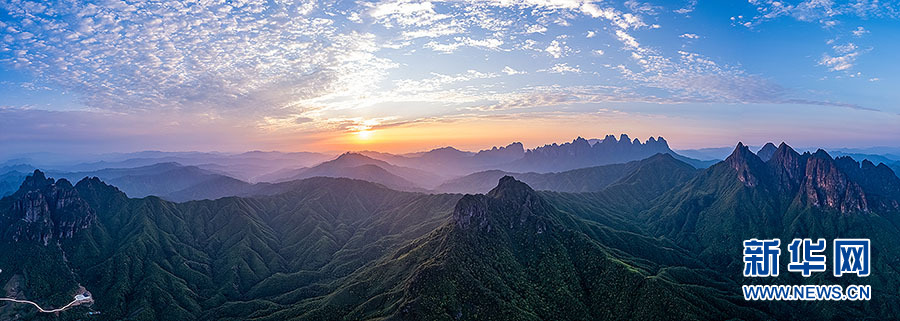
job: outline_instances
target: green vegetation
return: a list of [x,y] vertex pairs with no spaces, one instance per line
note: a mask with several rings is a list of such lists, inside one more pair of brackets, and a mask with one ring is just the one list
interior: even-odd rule
[[[18,276],[24,279],[23,295],[51,307],[66,304],[79,284],[93,292],[99,320],[415,320],[776,319],[892,318],[900,308],[900,276],[894,266],[900,254],[898,211],[890,207],[892,189],[898,178],[867,179],[862,185],[868,202],[864,211],[852,207],[858,200],[845,196],[836,207],[814,204],[809,195],[831,195],[828,187],[843,186],[844,195],[860,177],[871,178],[864,164],[856,174],[832,175],[815,187],[798,175],[813,167],[795,168],[775,165],[808,163],[812,166],[830,166],[823,156],[789,154],[781,147],[767,163],[743,153],[701,172],[665,154],[639,162],[599,192],[581,193],[539,192],[508,176],[486,195],[430,194],[402,192],[364,181],[320,177],[255,187],[254,196],[174,203],[155,197],[133,199],[97,179],[84,179],[73,187],[96,214],[96,222],[67,238],[53,238],[49,244],[4,239],[0,253],[1,281]],[[740,240],[751,237],[867,237],[873,239],[873,274],[864,281],[875,289],[872,302],[768,303],[745,302],[738,291],[746,280],[740,276]],[[787,273],[770,281],[779,284],[860,283],[854,278],[837,279],[823,273],[807,279]],[[0,220],[8,219],[18,194],[0,200]],[[59,314],[62,319],[80,319],[88,309],[81,307]],[[837,162],[841,171],[810,171],[828,173],[852,173],[854,164]],[[57,318],[37,315],[21,307],[23,318]]]

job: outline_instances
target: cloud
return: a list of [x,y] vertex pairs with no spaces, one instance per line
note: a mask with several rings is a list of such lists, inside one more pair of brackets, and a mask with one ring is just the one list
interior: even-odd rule
[[528,72],[523,71],[519,71],[508,66],[505,66],[502,71],[504,73],[508,75],[516,75],[521,74],[525,74]]
[[852,34],[857,37],[860,37],[870,32],[861,26],[858,26],[856,30],[852,31]]
[[462,47],[472,47],[493,50],[500,50],[503,43],[503,41],[499,39],[474,39],[467,37],[455,37],[451,43],[440,43],[433,41],[425,44],[425,47],[440,52],[447,54],[452,53]]
[[823,56],[817,64],[828,67],[829,71],[848,71],[853,67],[857,57],[862,53],[854,43],[847,43],[840,45],[833,45],[834,55],[828,54],[823,54]]
[[567,63],[562,63],[560,64],[556,64],[547,69],[538,70],[538,72],[546,72],[558,74],[576,73],[580,73],[583,71],[576,66],[571,66]]
[[127,112],[137,110],[180,110],[230,112],[253,115],[291,107],[298,101],[373,83],[396,65],[375,55],[378,49],[371,34],[343,30],[331,19],[307,15],[319,5],[306,1],[287,4],[267,2],[253,3],[236,2],[184,3],[178,1],[125,3],[121,2],[86,3],[74,2],[58,3],[39,14],[31,9],[36,2],[16,1],[0,3],[0,10],[11,16],[3,33],[16,39],[8,44],[11,53],[0,55],[0,61],[32,73],[43,82],[56,84],[80,94],[86,106]]
[[685,15],[690,13],[694,11],[697,4],[697,0],[689,0],[684,7],[674,10],[673,12],[680,14],[684,14]]
[[783,17],[789,17],[801,21],[818,23],[825,27],[832,27],[836,25],[841,17],[848,16],[863,18],[900,18],[900,4],[887,1],[847,0],[807,0],[792,4],[785,1],[773,0],[749,0],[749,4],[755,7],[757,15],[745,20],[743,16],[739,16],[737,20],[739,24],[748,27],[752,27],[768,21]]
[[564,52],[565,43],[561,43],[561,42],[557,40],[553,40],[548,47],[544,49],[545,52],[549,54],[554,58],[559,58],[563,56]]
[[696,34],[690,33],[686,33],[679,36],[680,38],[691,39],[697,39],[701,38]]

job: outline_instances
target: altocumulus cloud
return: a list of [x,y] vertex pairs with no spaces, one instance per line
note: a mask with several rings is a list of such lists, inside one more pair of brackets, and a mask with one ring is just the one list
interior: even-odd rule
[[307,1],[293,2],[269,1],[206,1],[199,3],[172,1],[139,2],[105,1],[87,3],[75,1],[54,2],[52,6],[36,1],[13,0],[0,2],[0,8],[11,18],[1,24],[3,47],[0,58],[3,62],[36,74],[40,79],[62,85],[83,94],[86,105],[97,108],[124,110],[136,109],[223,110],[248,107],[262,111],[293,106],[300,101],[336,91],[370,86],[393,64],[375,56],[374,37],[369,34],[344,30],[338,26],[344,22],[323,14],[328,6]]
[[[351,130],[375,119],[381,125],[402,124],[423,117],[446,117],[466,113],[602,102],[699,103],[800,103],[859,108],[851,104],[802,100],[768,78],[717,62],[698,53],[664,49],[640,36],[661,28],[657,16],[667,14],[690,15],[697,1],[682,1],[669,8],[632,1],[620,3],[579,0],[335,1],[177,1],[127,2],[111,0],[54,2],[52,6],[40,1],[0,0],[0,15],[10,18],[0,22],[0,63],[33,73],[39,80],[79,93],[87,110],[133,114],[149,111],[165,111],[244,120],[246,125],[272,130]],[[779,7],[774,1],[750,1],[761,15],[748,18],[749,26],[782,16],[819,21],[835,18],[834,12],[857,15],[849,6],[819,2]],[[835,47],[835,55],[824,57],[820,63],[834,70],[849,69],[858,50],[844,52]],[[496,63],[493,68],[461,59],[475,57]],[[433,108],[427,112],[412,112],[414,103]],[[364,113],[358,111],[372,106],[391,106]],[[888,12],[880,7],[858,9],[867,12]],[[697,34],[679,33],[684,39],[698,39]]]

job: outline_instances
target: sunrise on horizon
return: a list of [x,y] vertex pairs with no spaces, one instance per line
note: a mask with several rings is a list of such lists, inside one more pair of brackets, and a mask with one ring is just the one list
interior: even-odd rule
[[893,320],[900,319],[900,66],[900,1],[891,0],[0,0],[0,320],[285,321]]

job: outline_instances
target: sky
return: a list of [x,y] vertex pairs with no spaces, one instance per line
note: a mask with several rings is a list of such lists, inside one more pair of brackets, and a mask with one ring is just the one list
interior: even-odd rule
[[677,149],[787,141],[791,145],[833,147],[900,146],[900,63],[900,3],[866,0],[840,1],[701,1],[462,0],[446,1],[46,1],[0,0],[0,148],[4,153],[172,151],[232,151],[263,150],[332,152],[363,149],[391,152],[410,152],[450,145],[471,151],[521,140],[526,147],[622,133],[642,139],[662,135]]

